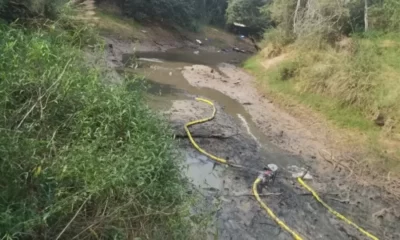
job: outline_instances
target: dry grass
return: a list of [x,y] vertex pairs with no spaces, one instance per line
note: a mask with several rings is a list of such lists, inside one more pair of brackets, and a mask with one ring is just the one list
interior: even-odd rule
[[[280,63],[268,65],[268,72],[261,66],[277,59],[270,48],[263,51],[258,58],[251,59],[245,66],[256,74],[268,91],[278,93],[280,97],[293,99],[298,103],[304,104],[321,113],[338,127],[348,132],[353,132],[356,139],[361,135],[366,137],[353,140],[358,142],[363,150],[363,158],[367,160],[369,167],[365,171],[369,174],[378,173],[377,180],[380,174],[391,172],[392,178],[394,174],[400,172],[400,104],[400,83],[399,79],[400,71],[400,53],[397,47],[400,41],[393,36],[387,37],[381,37],[353,38],[353,47],[344,49],[329,47],[322,49],[307,49],[294,45],[287,47],[281,52],[287,56],[283,60],[278,57]],[[374,121],[380,114],[384,117],[384,126],[380,127],[376,125]],[[381,186],[391,186],[383,178]]]

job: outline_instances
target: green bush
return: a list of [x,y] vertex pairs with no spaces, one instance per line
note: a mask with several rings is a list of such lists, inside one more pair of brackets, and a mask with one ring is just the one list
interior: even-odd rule
[[123,11],[126,16],[132,17],[139,21],[150,20],[155,20],[168,23],[168,24],[181,26],[187,28],[193,28],[197,19],[195,17],[195,0],[125,0],[124,3]]
[[189,223],[183,219],[187,212],[185,187],[181,178],[178,159],[171,132],[166,123],[143,103],[140,88],[128,91],[125,84],[120,86],[107,86],[101,82],[102,74],[99,70],[88,67],[76,42],[77,35],[59,29],[57,24],[50,28],[50,32],[38,29],[34,31],[14,26],[0,25],[0,116],[0,239],[55,239],[59,236],[63,239],[81,238],[112,239],[131,239],[144,235],[154,239],[189,239]]
[[0,0],[0,18],[4,19],[8,21],[13,21],[17,19],[22,19],[38,17],[49,18],[53,19],[57,16],[59,9],[63,4],[67,0]]
[[235,22],[245,24],[251,34],[261,35],[264,30],[269,26],[269,17],[267,13],[262,11],[262,8],[266,5],[265,1],[261,0],[230,0],[226,13],[227,24],[232,24]]
[[277,48],[285,46],[293,42],[295,38],[295,36],[289,32],[285,31],[281,28],[274,28],[267,30],[264,34],[264,43],[268,44],[272,44],[273,46]]
[[399,32],[400,28],[400,5],[399,1],[395,0],[387,0],[383,1],[380,1],[376,4],[371,6],[370,13],[370,19],[373,30],[378,31],[395,32]]

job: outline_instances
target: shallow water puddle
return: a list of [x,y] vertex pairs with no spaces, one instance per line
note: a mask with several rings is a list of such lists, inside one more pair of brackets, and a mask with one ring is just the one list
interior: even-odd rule
[[222,190],[223,186],[222,173],[224,169],[220,166],[214,166],[213,162],[209,161],[207,157],[198,153],[194,150],[188,150],[185,154],[185,163],[187,166],[185,170],[185,175],[190,177],[191,182],[196,188],[208,191],[218,191]]
[[[148,84],[148,103],[154,109],[162,111],[168,109],[172,106],[172,102],[176,100],[192,99],[195,97],[201,97],[209,99],[222,106],[225,112],[233,117],[248,133],[252,137],[261,145],[270,143],[258,129],[241,103],[218,91],[210,88],[202,88],[191,86],[181,73],[184,67],[194,64],[201,64],[210,66],[218,70],[217,65],[224,62],[234,61],[237,62],[243,61],[248,55],[233,52],[229,53],[208,53],[202,52],[197,55],[192,52],[179,50],[171,52],[137,52],[138,62],[132,61],[133,55],[123,55],[124,62],[128,66],[140,66],[136,69],[126,68],[126,72],[133,71],[144,76]],[[222,180],[219,176],[223,168],[219,165],[214,169],[214,163],[206,159],[208,158],[194,151],[189,151],[185,153],[186,155],[187,170],[185,173],[199,189],[221,189],[222,184]]]

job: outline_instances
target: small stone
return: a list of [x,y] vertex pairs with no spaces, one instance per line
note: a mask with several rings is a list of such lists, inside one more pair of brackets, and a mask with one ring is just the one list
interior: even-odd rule
[[375,124],[381,127],[383,127],[385,124],[385,118],[382,113],[379,113],[379,114],[375,120],[374,119]]

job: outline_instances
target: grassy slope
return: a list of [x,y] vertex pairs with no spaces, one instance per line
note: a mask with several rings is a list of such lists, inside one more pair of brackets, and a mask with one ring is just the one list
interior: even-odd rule
[[[74,28],[72,24],[61,21],[54,24],[48,23],[44,29],[27,29],[21,26],[0,25],[0,80],[0,147],[0,189],[0,238],[9,239],[21,238],[44,239],[54,239],[62,233],[62,239],[70,239],[75,236],[102,239],[131,239],[142,236],[158,239],[189,239],[191,231],[190,224],[185,218],[188,213],[188,198],[179,167],[179,162],[171,132],[165,121],[145,106],[139,90],[128,91],[125,84],[118,86],[107,86],[102,83],[103,73],[100,66],[94,68],[86,63],[81,46],[89,43],[85,28]],[[64,30],[60,24],[67,24],[69,30]],[[134,80],[126,79],[127,83]]]
[[[361,133],[366,136],[367,141],[361,141],[370,152],[376,163],[384,163],[384,167],[393,171],[400,171],[400,133],[399,129],[400,111],[400,83],[399,79],[400,63],[399,37],[395,35],[385,36],[372,35],[364,38],[355,37],[348,49],[340,51],[330,48],[323,50],[303,49],[297,46],[287,48],[297,50],[289,50],[285,60],[267,70],[261,63],[268,60],[261,54],[247,61],[245,67],[257,76],[260,85],[273,96],[299,103],[304,104],[323,114],[336,125],[349,131]],[[385,116],[385,127],[378,127],[373,121],[379,113]]]

